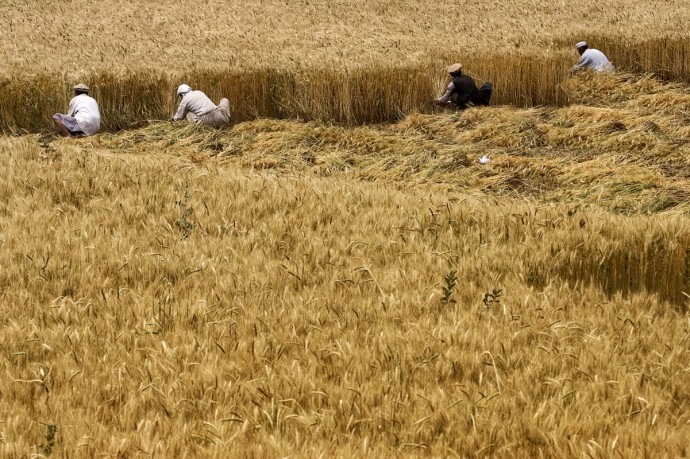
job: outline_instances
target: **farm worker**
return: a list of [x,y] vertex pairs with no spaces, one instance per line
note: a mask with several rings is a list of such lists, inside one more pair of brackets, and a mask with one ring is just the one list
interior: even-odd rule
[[217,128],[229,125],[230,121],[229,100],[223,97],[217,107],[201,90],[192,90],[190,86],[186,84],[181,84],[177,90],[177,94],[181,99],[177,112],[173,117],[173,121],[180,121],[186,119],[190,122],[195,123],[203,124]]
[[598,72],[610,72],[614,71],[614,67],[605,55],[604,53],[596,49],[590,49],[585,41],[581,41],[576,44],[576,47],[580,55],[580,58],[576,65],[571,70],[572,74],[584,69],[591,69]]
[[452,79],[442,96],[435,102],[440,105],[451,105],[461,109],[465,109],[469,103],[480,106],[488,106],[489,104],[492,92],[492,87],[491,83],[485,83],[478,89],[473,78],[462,73],[462,65],[456,62],[447,69]]
[[100,126],[100,117],[99,108],[96,100],[88,95],[90,88],[86,85],[81,83],[74,86],[75,97],[72,98],[69,104],[68,111],[66,115],[58,113],[54,114],[52,118],[57,131],[64,137],[73,137],[88,136],[96,134],[99,130]]

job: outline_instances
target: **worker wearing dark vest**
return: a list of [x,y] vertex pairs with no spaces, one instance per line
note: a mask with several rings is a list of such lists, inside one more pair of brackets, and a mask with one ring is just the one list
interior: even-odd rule
[[492,89],[491,83],[485,83],[478,89],[473,78],[462,74],[462,64],[456,63],[447,68],[452,80],[448,85],[445,92],[436,102],[440,105],[451,105],[460,109],[466,109],[468,104],[488,106],[491,97]]

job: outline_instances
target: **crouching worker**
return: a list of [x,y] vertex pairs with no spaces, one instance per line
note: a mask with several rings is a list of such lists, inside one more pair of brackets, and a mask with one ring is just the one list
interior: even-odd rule
[[177,94],[181,99],[177,112],[173,117],[173,121],[180,121],[185,119],[190,122],[211,126],[215,128],[219,128],[230,124],[230,116],[229,103],[228,99],[223,98],[217,107],[201,90],[193,90],[186,84],[181,84],[177,90]]
[[99,130],[100,126],[100,117],[99,108],[96,100],[88,95],[90,88],[86,85],[81,83],[74,86],[75,95],[71,100],[69,104],[68,111],[66,115],[58,113],[54,114],[52,118],[56,129],[63,137],[73,137],[88,136],[96,134]]
[[575,45],[580,56],[579,60],[571,70],[571,74],[574,74],[582,70],[590,69],[595,71],[608,73],[612,72],[616,69],[603,52],[589,47],[585,41],[580,41]]
[[447,68],[452,80],[448,85],[445,92],[440,98],[435,101],[438,105],[451,106],[460,109],[466,109],[469,103],[478,106],[488,106],[492,95],[492,87],[491,83],[485,83],[478,89],[473,78],[462,73],[462,64],[456,63]]

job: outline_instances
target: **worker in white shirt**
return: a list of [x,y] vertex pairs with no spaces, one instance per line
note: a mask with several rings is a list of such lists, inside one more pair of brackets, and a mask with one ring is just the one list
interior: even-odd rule
[[590,49],[585,41],[581,41],[576,44],[576,47],[581,57],[575,66],[571,70],[572,74],[584,69],[590,69],[599,72],[613,72],[615,68],[608,59],[603,52],[596,49]]
[[177,90],[177,94],[181,99],[177,112],[173,117],[173,121],[180,121],[185,119],[190,122],[207,125],[212,127],[219,128],[230,124],[230,112],[228,99],[222,98],[217,107],[201,90],[193,90],[188,84],[181,84]]
[[71,137],[90,136],[95,134],[99,131],[100,125],[100,117],[99,108],[96,100],[88,95],[90,88],[86,85],[81,83],[74,86],[75,97],[72,98],[69,104],[68,112],[66,115],[58,113],[54,114],[52,118],[57,131],[64,137]]

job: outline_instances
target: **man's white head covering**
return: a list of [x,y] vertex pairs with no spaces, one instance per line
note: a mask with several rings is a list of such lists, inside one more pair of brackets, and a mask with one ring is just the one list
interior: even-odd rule
[[452,74],[456,73],[462,69],[462,64],[458,63],[455,63],[448,67],[447,72],[452,75]]
[[575,44],[576,48],[586,47],[587,45],[588,44],[584,41],[581,41]]
[[183,84],[178,87],[177,92],[178,95],[184,95],[193,90],[191,88],[190,86],[186,84]]

